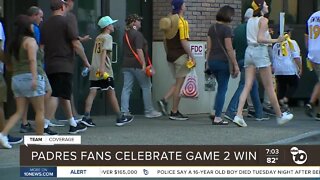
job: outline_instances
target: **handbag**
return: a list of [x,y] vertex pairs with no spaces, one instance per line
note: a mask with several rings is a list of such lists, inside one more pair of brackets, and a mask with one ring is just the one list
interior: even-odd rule
[[187,75],[185,78],[185,79],[180,91],[180,96],[188,98],[198,98],[199,94],[198,83],[198,78],[194,67]]
[[226,51],[226,50],[222,44],[219,38],[218,37],[216,26],[216,24],[214,24],[215,33],[217,37],[218,42],[223,51],[226,56],[228,60],[229,69],[230,73],[234,79],[235,78],[236,78],[232,72],[233,67],[232,66],[231,59],[227,52]]
[[[146,57],[148,61],[149,66],[148,64],[146,67],[145,72],[148,77],[150,77],[154,75],[155,74],[155,70],[153,66],[152,65],[150,58],[147,52],[146,53]],[[138,55],[133,49],[130,43],[127,32],[125,34],[125,38],[127,43],[129,47],[136,59],[141,65],[143,64]]]

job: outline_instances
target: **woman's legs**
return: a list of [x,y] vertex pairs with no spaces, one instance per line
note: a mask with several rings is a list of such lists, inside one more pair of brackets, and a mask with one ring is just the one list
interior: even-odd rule
[[27,102],[28,102],[26,98],[22,97],[17,97],[16,100],[16,111],[9,119],[6,125],[2,131],[1,133],[6,136],[9,132],[12,129],[19,119],[21,119],[23,115]]
[[263,85],[268,96],[271,104],[274,110],[277,117],[281,117],[282,115],[278,101],[274,90],[273,80],[272,79],[271,66],[267,66],[269,67],[260,68],[259,71],[261,77],[264,77],[262,78],[261,78]]
[[237,112],[237,116],[238,116],[242,118],[242,114],[243,108],[245,104],[247,98],[252,86],[254,79],[255,81],[255,76],[256,70],[255,66],[249,65],[251,66],[246,67],[245,70],[245,85],[242,92],[240,96],[238,108]]
[[36,134],[39,135],[43,135],[44,130],[43,126],[44,128],[44,96],[40,96],[36,97],[30,98],[30,101],[32,105],[35,112],[36,130]]

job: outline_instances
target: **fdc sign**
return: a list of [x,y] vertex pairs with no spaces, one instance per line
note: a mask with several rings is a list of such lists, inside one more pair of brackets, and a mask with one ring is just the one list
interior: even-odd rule
[[203,44],[190,44],[190,47],[191,51],[195,57],[203,57],[205,52],[205,48]]

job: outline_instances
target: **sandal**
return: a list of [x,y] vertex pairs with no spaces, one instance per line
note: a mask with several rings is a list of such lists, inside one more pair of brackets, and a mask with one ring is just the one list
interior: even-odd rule
[[228,121],[222,120],[218,122],[214,122],[213,120],[212,125],[227,125],[230,123]]

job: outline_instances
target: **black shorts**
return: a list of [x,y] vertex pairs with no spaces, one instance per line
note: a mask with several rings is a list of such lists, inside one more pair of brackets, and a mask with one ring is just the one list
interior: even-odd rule
[[108,77],[108,78],[104,80],[105,79],[94,81],[90,81],[90,89],[96,89],[104,91],[107,90],[111,89],[114,90],[114,79],[112,77]]
[[67,100],[71,100],[73,75],[70,73],[56,73],[54,74],[49,74],[48,77],[52,90],[52,96],[55,97],[59,97]]

